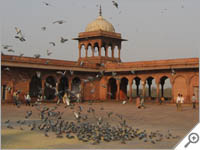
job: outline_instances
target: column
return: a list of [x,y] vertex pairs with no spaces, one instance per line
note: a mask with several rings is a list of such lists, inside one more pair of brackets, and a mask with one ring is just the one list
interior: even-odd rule
[[157,101],[159,104],[159,95],[160,87],[160,83],[158,82],[156,83],[157,89],[156,88],[157,96]]
[[94,51],[95,49],[92,45],[92,57],[94,57]]
[[112,53],[112,58],[114,58],[114,47],[113,46],[111,47]]
[[117,101],[120,100],[120,80],[117,80],[117,98],[116,96]]
[[121,47],[119,47],[118,50],[118,55],[119,61],[121,58],[120,59],[121,56]]
[[42,88],[41,86],[42,90],[41,88],[42,92],[42,98],[44,101],[45,97],[44,99],[45,94],[44,96],[45,84],[45,79],[42,79]]
[[79,58],[81,58],[81,47],[79,47]]
[[68,82],[69,86],[69,89],[71,92],[72,88],[72,78],[69,78]]
[[108,47],[106,45],[105,49],[105,53],[106,55],[104,56],[108,57]]
[[89,47],[85,48],[85,57],[88,57],[88,48]]
[[133,82],[132,80],[129,84],[129,101],[132,101],[132,86]]
[[103,46],[99,46],[98,48],[99,52],[99,56],[101,57],[101,47]]
[[144,99],[145,97],[145,86],[146,82],[144,81],[140,82],[142,83],[142,95]]

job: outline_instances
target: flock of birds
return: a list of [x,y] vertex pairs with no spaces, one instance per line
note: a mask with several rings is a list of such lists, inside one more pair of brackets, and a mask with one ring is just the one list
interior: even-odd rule
[[[32,108],[39,112],[38,113],[39,119],[35,120],[31,119],[33,112],[32,110],[26,112],[24,119],[15,121],[17,122],[8,120],[3,123],[7,128],[12,129],[29,130],[43,133],[45,137],[53,136],[54,137],[59,138],[76,139],[80,141],[90,143],[94,145],[99,144],[102,142],[106,142],[119,141],[123,144],[127,144],[125,143],[132,140],[137,139],[146,143],[147,142],[154,144],[158,142],[164,141],[168,139],[177,139],[181,137],[173,135],[169,130],[164,135],[160,130],[154,131],[148,131],[141,129],[137,128],[133,128],[132,126],[127,123],[128,122],[121,114],[112,112],[106,111],[104,107],[100,107],[100,112],[105,115],[99,116],[96,109],[92,106],[94,104],[90,101],[89,107],[85,109],[79,104],[70,104],[70,106],[64,107],[62,111],[56,110],[62,105],[58,105],[50,107],[45,106],[41,104],[34,104]],[[67,108],[74,115],[73,119],[66,119],[64,113]]]

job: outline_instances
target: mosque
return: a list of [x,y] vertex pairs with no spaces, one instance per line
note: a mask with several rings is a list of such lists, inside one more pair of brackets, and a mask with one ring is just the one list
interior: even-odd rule
[[[55,101],[55,88],[63,94],[62,91],[69,90],[75,93],[81,92],[81,96],[84,101],[92,100],[99,101],[124,101],[122,100],[134,101],[137,96],[144,96],[146,101],[151,101],[158,102],[161,97],[165,98],[167,102],[174,103],[179,92],[185,97],[185,103],[191,103],[191,98],[194,93],[199,99],[199,58],[191,58],[173,59],[148,61],[124,62],[121,59],[121,52],[123,52],[122,43],[128,40],[122,38],[121,34],[116,32],[112,24],[102,17],[101,9],[97,18],[97,19],[87,25],[84,32],[79,33],[78,37],[73,39],[78,41],[78,49],[79,57],[77,61],[73,61],[50,59],[28,57],[24,57],[8,55],[1,55],[1,98],[3,102],[12,102],[12,96],[14,91],[21,90],[20,99],[24,101],[24,94],[30,93],[30,95],[34,100],[40,93],[45,100],[46,101]],[[170,88],[166,91],[168,85]],[[168,96],[166,92],[170,93]]]

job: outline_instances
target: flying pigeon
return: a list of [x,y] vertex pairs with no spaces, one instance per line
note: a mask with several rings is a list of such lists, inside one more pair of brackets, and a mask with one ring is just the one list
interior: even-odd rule
[[49,42],[49,44],[52,44],[53,46],[57,45],[53,42]]
[[58,23],[58,24],[62,24],[66,22],[67,21],[61,20],[57,20],[59,21],[54,21],[53,24]]
[[62,36],[60,40],[61,43],[66,43],[64,42],[68,41],[68,39],[64,39]]
[[116,1],[112,1],[113,5],[117,8],[118,8],[118,3]]

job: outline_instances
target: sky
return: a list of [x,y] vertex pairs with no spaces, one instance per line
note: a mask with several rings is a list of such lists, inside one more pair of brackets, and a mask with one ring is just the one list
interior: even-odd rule
[[[12,45],[12,48],[16,53],[8,52],[1,47],[1,51],[5,54],[12,55],[18,55],[24,52],[24,56],[33,57],[34,54],[41,54],[41,58],[46,58],[68,60],[76,61],[78,58],[78,42],[71,39],[78,37],[78,33],[84,32],[87,25],[98,17],[100,3],[102,7],[102,16],[114,26],[116,32],[121,34],[123,38],[129,40],[122,43],[121,54],[121,59],[123,62],[167,59],[184,58],[199,57],[200,43],[200,0],[116,0],[119,6],[118,10],[112,3],[112,0],[1,0],[0,9],[1,18],[0,22],[1,26],[1,45]],[[15,27],[20,28],[26,40],[25,42],[21,42],[14,37],[16,34]],[[65,43],[60,43],[60,36],[70,40]],[[59,20],[65,20],[65,24],[53,24],[53,22]],[[55,47],[48,43],[52,41],[56,43]],[[53,53],[49,56],[47,56],[47,49]],[[42,26],[46,26],[46,31],[41,30]],[[46,6],[43,2],[48,2],[51,6]]]

